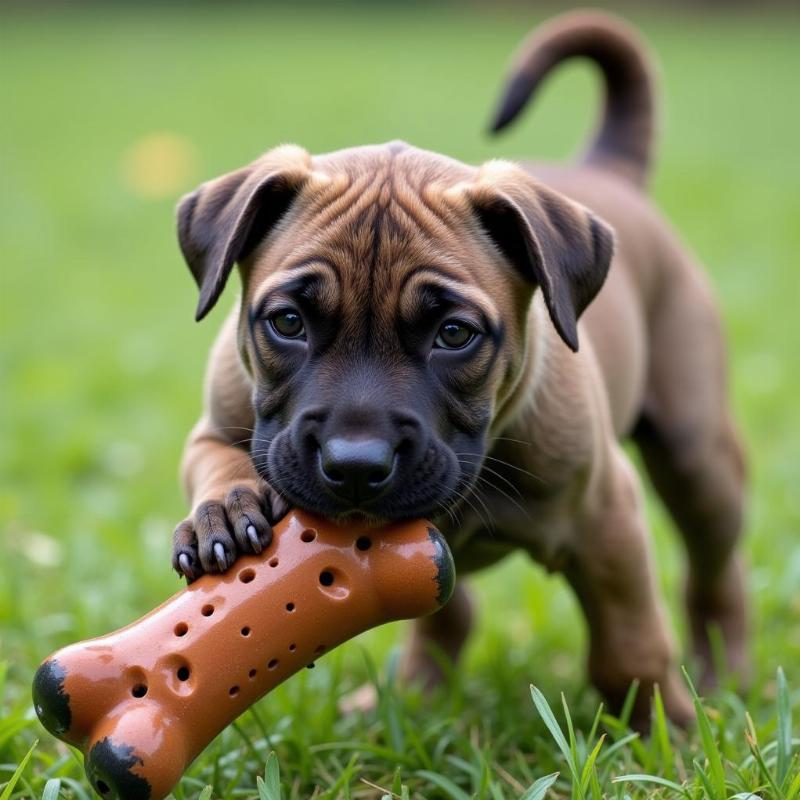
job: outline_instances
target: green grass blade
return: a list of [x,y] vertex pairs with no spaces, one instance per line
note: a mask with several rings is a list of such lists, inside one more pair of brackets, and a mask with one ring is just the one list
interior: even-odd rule
[[590,774],[590,787],[592,800],[603,800],[603,795],[598,776],[597,771],[593,770]]
[[[693,764],[695,770],[696,776],[709,798],[717,798],[715,787],[709,775],[697,759],[694,759]],[[718,800],[724,800],[724,795],[723,798],[718,798]]]
[[265,768],[265,783],[276,798],[280,798],[280,771],[277,756],[275,752],[271,752],[268,757]]
[[583,767],[581,777],[581,792],[585,794],[586,790],[589,785],[590,780],[595,771],[595,763],[599,753],[604,743],[605,735],[602,735],[586,760]]
[[491,782],[491,771],[485,757],[481,753],[481,770],[477,793],[479,798],[483,798],[487,796]]
[[710,794],[717,800],[726,800],[727,792],[724,767],[718,744],[713,732],[710,720],[686,669],[682,666],[682,671],[692,696],[696,715],[698,728],[704,753],[709,765],[709,779],[713,788]]
[[427,770],[416,771],[416,775],[427,780],[435,785],[445,793],[445,795],[453,800],[470,800],[470,796],[453,782],[448,778],[438,773]]
[[759,771],[762,778],[771,789],[774,796],[780,798],[781,793],[767,766],[753,733],[744,733]]
[[61,780],[57,778],[52,778],[47,781],[42,794],[42,800],[57,800],[61,787]]
[[471,777],[475,784],[480,780],[481,770],[480,764],[483,762],[480,756],[476,757],[474,764],[462,758],[455,756],[447,756],[446,759],[447,762]]
[[280,773],[278,761],[275,752],[271,752],[268,757],[265,767],[265,772],[263,780],[260,776],[257,779],[257,787],[259,800],[281,800]]
[[9,781],[0,795],[0,800],[8,800],[12,793],[34,751],[38,745],[38,739],[35,740],[26,754],[15,770]]
[[619,717],[620,722],[626,727],[628,727],[639,688],[639,682],[636,678],[629,686]]
[[556,772],[537,779],[521,796],[519,800],[544,800],[548,791],[558,778],[560,773]]
[[[598,765],[604,765],[600,778],[602,785],[605,786],[611,773],[615,768],[619,768],[618,762],[615,759],[615,755],[624,750],[628,744],[638,740],[639,733],[631,733],[624,737],[614,742],[600,753],[597,761]],[[624,753],[620,757],[625,758]]]
[[579,785],[579,775],[572,757],[572,753],[561,729],[546,699],[540,690],[532,684],[530,688],[532,698],[535,706],[551,735],[567,761],[567,762],[574,784]]
[[554,716],[546,699],[540,690],[531,684],[530,690],[533,701],[548,730],[566,759],[571,762],[571,755],[569,746],[557,721]]
[[597,711],[593,720],[593,723],[586,740],[591,743],[596,738],[597,734],[604,709],[603,703],[600,703]]
[[578,762],[577,743],[575,735],[574,728],[571,716],[564,693],[562,691],[561,696],[561,701],[564,712],[567,727],[568,741],[573,765],[577,766]]
[[659,686],[656,684],[654,688],[653,705],[653,715],[651,731],[651,738],[654,750],[658,753],[661,767],[666,778],[675,779],[675,756],[673,752],[668,731],[667,718]]
[[643,774],[637,774],[633,773],[619,776],[612,779],[612,783],[617,784],[628,782],[635,783],[650,783],[669,788],[685,797],[690,797],[689,792],[682,786],[671,780],[659,776]]
[[211,800],[213,792],[213,787],[210,785],[206,785],[203,789],[198,797],[198,800]]
[[401,768],[398,766],[395,770],[393,778],[391,793],[399,798],[402,790],[402,781]]
[[796,766],[798,767],[795,775],[790,784],[785,796],[785,800],[796,800],[800,799],[800,760],[797,760]]
[[787,775],[792,756],[792,713],[788,687],[783,669],[779,667],[777,671],[777,749],[776,772],[776,782],[779,786],[783,785]]

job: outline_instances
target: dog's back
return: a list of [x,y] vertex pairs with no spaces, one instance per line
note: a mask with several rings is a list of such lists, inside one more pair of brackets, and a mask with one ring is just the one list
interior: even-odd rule
[[652,312],[668,292],[664,286],[685,286],[689,304],[707,308],[710,318],[715,317],[711,296],[704,279],[665,218],[647,196],[646,189],[652,167],[657,127],[657,96],[653,55],[636,31],[622,21],[603,12],[579,11],[558,16],[533,32],[519,49],[492,124],[495,133],[509,125],[532,99],[550,72],[567,59],[584,58],[595,63],[603,76],[605,97],[599,125],[583,155],[565,164],[524,164],[539,180],[599,213],[615,230],[615,259],[604,286],[581,321],[602,368],[618,435],[630,432],[646,406],[653,376]]
[[573,163],[561,165],[526,165],[540,180],[592,209],[615,229],[615,255],[605,283],[581,320],[581,338],[592,350],[602,372],[616,435],[633,434],[654,485],[684,537],[690,560],[687,595],[694,648],[704,666],[704,680],[713,674],[707,630],[712,623],[723,632],[729,668],[741,676],[747,674],[745,641],[746,621],[742,565],[734,550],[741,532],[745,485],[744,457],[727,396],[725,339],[711,288],[700,266],[645,193],[652,162],[656,126],[655,91],[651,56],[637,34],[620,20],[598,12],[572,12],[541,26],[521,47],[492,126],[496,132],[512,122],[550,71],[567,58],[584,57],[596,62],[605,80],[605,100],[600,125],[586,152]]

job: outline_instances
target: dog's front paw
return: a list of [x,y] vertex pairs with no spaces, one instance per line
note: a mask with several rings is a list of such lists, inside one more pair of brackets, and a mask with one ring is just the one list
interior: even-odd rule
[[265,495],[260,495],[250,487],[237,485],[231,488],[223,500],[205,500],[196,507],[192,516],[180,523],[174,531],[172,563],[175,570],[190,582],[207,572],[225,572],[241,554],[259,553],[270,544],[272,537],[272,525],[286,513],[287,506],[269,489]]

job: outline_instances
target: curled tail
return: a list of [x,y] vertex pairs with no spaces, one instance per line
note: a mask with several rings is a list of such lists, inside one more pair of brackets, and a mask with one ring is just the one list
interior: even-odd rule
[[535,30],[523,44],[516,58],[491,128],[494,133],[505,128],[519,113],[551,70],[561,62],[572,57],[581,57],[591,59],[601,70],[605,83],[605,102],[601,120],[595,136],[583,158],[584,163],[607,169],[623,175],[639,187],[645,186],[651,162],[655,126],[654,87],[651,59],[645,46],[634,31],[620,20],[607,14],[590,11],[578,11],[559,16]]

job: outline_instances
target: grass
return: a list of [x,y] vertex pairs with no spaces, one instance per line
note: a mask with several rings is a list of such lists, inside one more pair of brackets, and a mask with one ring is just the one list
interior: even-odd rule
[[[43,732],[31,710],[28,687],[37,662],[56,647],[124,625],[178,587],[168,567],[170,531],[185,511],[175,477],[182,441],[199,409],[201,374],[216,320],[194,326],[195,291],[175,245],[172,210],[177,196],[200,181],[240,165],[275,143],[294,140],[315,151],[398,137],[472,162],[500,155],[563,157],[582,141],[597,104],[591,73],[576,64],[554,78],[537,107],[511,135],[495,142],[482,134],[509,51],[544,11],[515,6],[494,12],[444,6],[279,8],[222,5],[4,9],[3,13],[0,149],[4,187],[0,200],[0,548],[0,797],[89,798],[79,757]],[[583,623],[565,586],[517,556],[475,578],[483,610],[475,640],[449,688],[430,700],[396,688],[392,675],[403,626],[387,626],[336,651],[271,694],[217,739],[194,764],[176,791],[177,800],[196,797],[325,798],[661,798],[800,797],[797,728],[800,711],[800,521],[797,401],[800,389],[796,254],[800,251],[800,161],[795,150],[800,119],[796,90],[798,17],[783,13],[632,10],[630,14],[658,50],[663,69],[665,120],[654,194],[703,261],[717,287],[732,345],[731,386],[750,452],[753,488],[746,547],[751,564],[754,681],[743,698],[724,688],[698,703],[699,724],[687,733],[673,731],[657,708],[648,740],[631,735],[625,721],[598,712],[598,697],[583,682]],[[683,642],[680,608],[680,553],[661,507],[649,501],[661,583]],[[380,707],[366,716],[340,717],[336,700],[368,678],[380,684]]]

